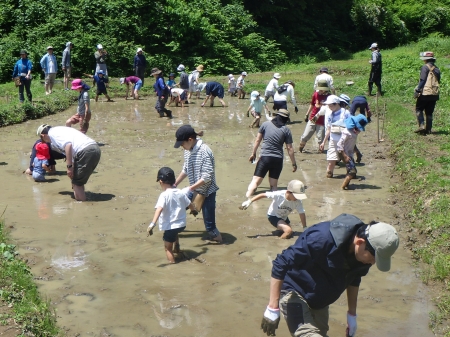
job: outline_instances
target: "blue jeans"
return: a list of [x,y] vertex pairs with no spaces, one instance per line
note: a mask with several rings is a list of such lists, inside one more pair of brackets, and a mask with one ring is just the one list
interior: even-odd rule
[[215,192],[206,197],[205,199],[202,208],[204,223],[206,230],[209,232],[215,229],[216,229],[215,211],[216,205],[216,192]]
[[22,104],[24,101],[24,88],[26,91],[28,100],[31,104],[32,100],[32,94],[30,88],[31,83],[31,79],[26,79],[25,77],[21,77],[21,82],[22,84],[18,87],[19,89],[19,100]]

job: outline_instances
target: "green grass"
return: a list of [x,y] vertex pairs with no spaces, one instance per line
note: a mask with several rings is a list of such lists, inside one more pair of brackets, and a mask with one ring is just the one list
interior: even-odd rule
[[15,246],[7,243],[9,241],[5,231],[4,221],[0,220],[0,296],[12,309],[12,313],[0,318],[0,324],[5,324],[7,318],[12,317],[22,329],[22,335],[27,336],[58,336],[62,335],[61,331],[56,325],[56,315],[50,304],[50,302],[42,299],[40,295],[29,268],[15,250]]

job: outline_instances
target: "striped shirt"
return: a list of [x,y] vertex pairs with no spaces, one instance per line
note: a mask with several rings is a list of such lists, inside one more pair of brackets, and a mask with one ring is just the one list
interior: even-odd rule
[[189,151],[185,150],[184,155],[184,162],[182,172],[188,176],[189,184],[192,185],[201,179],[206,183],[195,190],[206,197],[220,189],[216,186],[215,171],[215,165],[214,156],[210,148],[200,139],[198,139],[196,144],[193,149]]

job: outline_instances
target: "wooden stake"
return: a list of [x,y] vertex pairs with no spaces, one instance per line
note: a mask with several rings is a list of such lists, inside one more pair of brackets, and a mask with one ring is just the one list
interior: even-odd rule
[[378,93],[376,96],[376,105],[377,121],[377,140],[378,144],[380,141],[380,137],[379,130],[380,130],[379,123],[380,117],[379,113],[378,100]]

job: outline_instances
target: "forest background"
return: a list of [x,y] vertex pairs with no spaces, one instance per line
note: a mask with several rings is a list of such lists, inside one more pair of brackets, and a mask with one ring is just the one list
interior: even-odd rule
[[167,73],[173,71],[180,62],[190,69],[199,64],[204,64],[206,73],[213,74],[266,71],[284,63],[320,62],[330,59],[350,59],[353,52],[367,48],[373,42],[378,42],[382,48],[390,48],[409,43],[435,32],[450,35],[450,0],[420,2],[411,0],[350,0],[328,1],[306,0],[72,0],[3,0],[0,9],[0,81],[10,81],[13,65],[18,60],[20,49],[26,49],[35,67],[35,73],[40,70],[39,60],[46,52],[46,46],[53,45],[60,64],[63,49],[68,40],[74,44],[72,55],[75,77],[83,73],[91,73],[95,67],[94,52],[98,43],[102,44],[109,53],[108,69],[111,76],[133,75],[132,62],[137,47],[143,47],[150,67],[159,67]]

